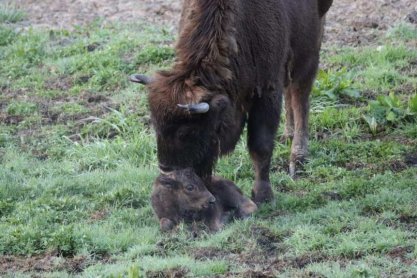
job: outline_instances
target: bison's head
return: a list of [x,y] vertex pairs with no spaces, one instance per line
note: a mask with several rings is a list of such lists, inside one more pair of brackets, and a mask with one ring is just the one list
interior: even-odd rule
[[214,94],[186,79],[171,76],[162,72],[152,79],[142,75],[131,75],[131,81],[147,85],[149,92],[149,105],[151,112],[152,123],[156,132],[157,139],[158,155],[161,171],[167,172],[192,167],[200,177],[207,177],[211,175],[212,169],[220,151],[219,130],[224,113],[230,108],[230,102],[228,97],[224,95]]

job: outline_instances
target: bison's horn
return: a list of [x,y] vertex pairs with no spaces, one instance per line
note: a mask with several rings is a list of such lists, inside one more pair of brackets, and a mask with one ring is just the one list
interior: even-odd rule
[[152,78],[149,77],[145,75],[139,74],[134,74],[130,76],[129,79],[131,82],[138,83],[145,85],[147,85],[152,82]]
[[200,102],[202,103],[194,104],[179,104],[177,105],[178,107],[183,109],[192,114],[203,114],[208,112],[210,107],[208,103],[204,102]]

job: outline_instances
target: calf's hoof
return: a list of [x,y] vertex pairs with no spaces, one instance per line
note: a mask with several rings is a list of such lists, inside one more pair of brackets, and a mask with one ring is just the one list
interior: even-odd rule
[[239,209],[239,213],[238,217],[244,219],[250,217],[258,208],[258,207],[253,201],[248,198],[245,197],[243,202],[240,205]]
[[160,221],[160,230],[163,232],[168,232],[172,230],[175,226],[175,222],[169,219],[165,218],[161,218]]
[[252,191],[252,200],[258,205],[260,204],[269,202],[273,200],[273,192],[270,184],[271,183],[262,181],[263,182],[256,182],[254,187]]
[[208,224],[209,230],[214,233],[220,231],[223,227],[224,224],[219,220],[215,220]]

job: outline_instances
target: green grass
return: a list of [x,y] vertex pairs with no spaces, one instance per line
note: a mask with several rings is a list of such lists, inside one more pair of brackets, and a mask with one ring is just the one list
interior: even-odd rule
[[[201,233],[195,239],[184,224],[173,234],[161,234],[150,204],[150,196],[153,180],[158,175],[155,136],[149,124],[146,93],[142,87],[128,83],[127,78],[133,72],[148,72],[167,67],[174,61],[173,37],[163,30],[143,25],[102,25],[98,22],[72,31],[29,30],[16,33],[11,23],[22,19],[22,13],[0,6],[0,35],[0,56],[0,232],[0,277],[31,277],[38,274],[44,277],[162,277],[178,273],[189,276],[231,275],[239,277],[261,274],[286,277],[413,277],[417,272],[417,186],[417,169],[407,162],[406,156],[417,152],[416,115],[412,113],[406,117],[400,117],[393,123],[379,123],[382,127],[372,131],[363,116],[373,114],[368,105],[379,96],[387,96],[394,91],[400,105],[389,109],[406,108],[416,91],[416,78],[410,65],[417,57],[410,43],[417,39],[414,29],[408,25],[401,25],[389,31],[380,48],[345,48],[323,51],[323,63],[328,66],[319,75],[312,98],[310,158],[301,177],[294,181],[287,175],[289,145],[277,142],[273,160],[272,181],[276,196],[274,203],[262,206],[253,218],[232,223],[216,234]],[[245,140],[241,140],[231,155],[220,160],[217,165],[217,174],[235,181],[249,196],[253,180],[253,172]]]
[[25,14],[20,10],[10,5],[8,5],[0,4],[0,23],[15,23],[21,21],[25,19]]

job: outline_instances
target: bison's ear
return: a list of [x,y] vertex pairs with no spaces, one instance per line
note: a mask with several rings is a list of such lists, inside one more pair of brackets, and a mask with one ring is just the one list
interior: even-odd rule
[[163,174],[157,178],[157,182],[163,186],[169,189],[177,189],[179,188],[181,184],[177,181]]
[[132,82],[141,84],[146,85],[150,84],[153,80],[152,78],[145,75],[139,74],[134,74],[129,77],[129,80]]

